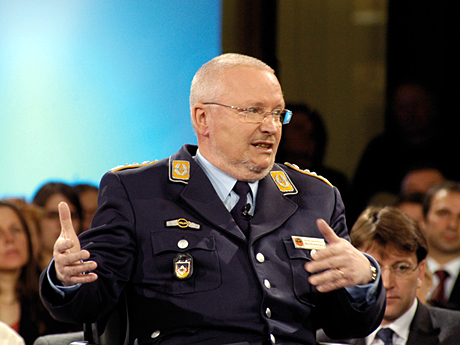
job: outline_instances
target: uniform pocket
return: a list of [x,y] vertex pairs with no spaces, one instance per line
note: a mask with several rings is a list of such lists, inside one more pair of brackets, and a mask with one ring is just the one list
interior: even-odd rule
[[289,260],[291,270],[294,292],[298,299],[303,303],[312,307],[316,306],[317,292],[316,288],[309,283],[308,279],[311,274],[304,269],[304,265],[307,261],[311,261],[310,250],[295,248],[291,238],[285,238],[283,240]]
[[171,294],[183,294],[213,290],[219,287],[222,281],[222,276],[219,257],[216,250],[216,245],[214,236],[203,237],[197,232],[189,232],[181,230],[167,230],[169,231],[155,232],[151,232],[151,241],[154,258],[154,267],[149,272],[147,280],[154,285],[154,289]]

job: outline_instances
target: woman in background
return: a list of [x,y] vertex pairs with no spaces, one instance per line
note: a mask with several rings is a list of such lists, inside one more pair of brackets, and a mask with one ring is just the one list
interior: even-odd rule
[[80,328],[59,322],[53,319],[44,307],[39,297],[38,276],[38,270],[36,261],[33,255],[30,233],[25,219],[17,207],[11,203],[0,201],[0,320],[12,328],[23,337],[27,345],[32,345],[35,339],[40,335],[65,332]]
[[72,221],[75,229],[79,234],[82,230],[82,209],[77,192],[70,185],[60,182],[49,182],[40,187],[33,199],[32,203],[42,208],[43,212],[41,223],[40,239],[41,247],[41,251],[39,255],[39,265],[41,270],[45,269],[53,256],[53,252],[54,244],[60,234],[60,224],[58,208],[59,203],[63,201],[68,204],[72,214]]

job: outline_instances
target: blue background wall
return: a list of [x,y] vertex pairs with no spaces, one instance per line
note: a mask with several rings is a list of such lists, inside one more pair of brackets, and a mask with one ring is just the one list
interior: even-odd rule
[[164,158],[178,150],[183,143],[197,143],[190,123],[188,99],[190,84],[194,74],[201,65],[221,52],[221,2],[213,0],[139,1],[77,0],[31,1],[20,0],[8,1],[0,0],[0,196],[24,196],[29,200],[41,184],[52,179],[69,183],[90,182],[97,184],[104,173],[111,168],[123,164]]

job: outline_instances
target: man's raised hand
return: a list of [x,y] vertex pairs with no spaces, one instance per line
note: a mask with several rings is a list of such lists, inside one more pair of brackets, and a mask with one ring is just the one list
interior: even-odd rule
[[69,286],[81,283],[89,283],[95,281],[97,277],[96,273],[89,273],[97,267],[96,261],[84,261],[90,257],[90,253],[86,250],[81,250],[80,243],[72,224],[71,214],[68,205],[64,202],[62,202],[58,205],[61,225],[61,232],[59,237],[55,243],[53,255],[55,262],[56,275],[59,281],[65,286]]
[[367,284],[371,281],[372,275],[370,268],[370,263],[368,259],[348,241],[338,236],[323,219],[318,219],[317,224],[318,228],[321,232],[328,243],[326,247],[311,254],[312,261],[305,263],[305,269],[311,273],[317,273],[310,276],[309,280],[311,284],[315,285],[320,292],[327,292],[344,287]]

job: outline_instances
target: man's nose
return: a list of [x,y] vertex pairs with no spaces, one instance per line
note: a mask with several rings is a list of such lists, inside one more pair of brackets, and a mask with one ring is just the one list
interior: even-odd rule
[[381,269],[382,281],[385,289],[389,289],[393,287],[394,285],[394,275],[391,270],[392,269],[380,267],[382,268]]
[[460,215],[456,215],[458,216],[453,216],[450,218],[449,225],[451,228],[460,232]]
[[2,236],[1,237],[5,242],[6,243],[10,243],[14,242],[14,238],[15,238],[13,234],[9,231],[4,231],[6,232],[2,232]]
[[275,133],[280,129],[281,125],[277,119],[270,113],[266,113],[265,116],[264,120],[261,122],[260,127],[261,131],[270,133],[274,134]]

